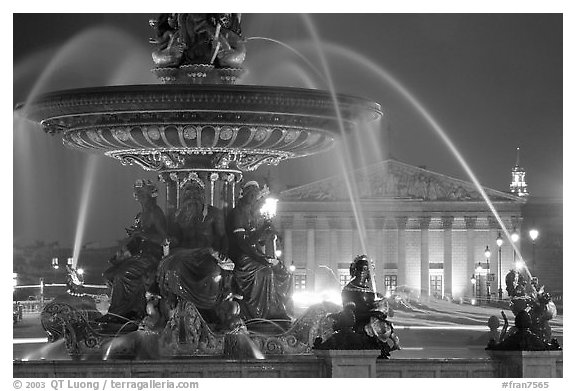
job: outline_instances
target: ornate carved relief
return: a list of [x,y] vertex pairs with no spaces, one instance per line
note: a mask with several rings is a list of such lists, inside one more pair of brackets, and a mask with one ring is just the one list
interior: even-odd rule
[[[399,199],[416,199],[426,201],[469,201],[482,200],[481,195],[475,189],[473,184],[469,183],[399,162],[389,160],[374,166],[357,170],[350,176],[354,178],[360,199],[388,198]],[[349,198],[347,191],[340,177],[333,177],[304,186],[282,192],[283,199],[329,201],[345,200]],[[507,195],[490,189],[486,189],[492,199],[506,199]],[[510,196],[509,200],[514,197]]]

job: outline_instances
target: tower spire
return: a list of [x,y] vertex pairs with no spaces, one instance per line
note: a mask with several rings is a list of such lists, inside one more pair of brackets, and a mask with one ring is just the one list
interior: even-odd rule
[[520,149],[518,146],[516,149],[516,163],[511,172],[512,176],[512,180],[510,186],[510,191],[511,193],[521,197],[527,197],[529,194],[527,189],[527,185],[525,181],[525,176],[526,172],[520,165]]

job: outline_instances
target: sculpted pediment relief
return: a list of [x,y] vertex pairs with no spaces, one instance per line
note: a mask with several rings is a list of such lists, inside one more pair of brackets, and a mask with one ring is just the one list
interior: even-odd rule
[[[364,199],[405,199],[429,201],[479,201],[483,199],[472,183],[467,182],[393,160],[388,160],[383,162],[351,172],[350,179],[357,184],[359,198]],[[281,192],[282,200],[334,201],[348,200],[349,198],[344,180],[341,176],[337,176]],[[516,201],[517,197],[491,189],[485,188],[486,193],[493,200],[501,200]]]

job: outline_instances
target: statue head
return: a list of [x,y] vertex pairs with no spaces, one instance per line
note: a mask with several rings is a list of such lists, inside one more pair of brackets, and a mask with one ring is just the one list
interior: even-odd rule
[[370,277],[370,271],[369,260],[366,255],[358,255],[352,262],[350,266],[350,274],[357,284],[363,285],[367,285],[367,282]]
[[500,321],[498,317],[494,315],[492,315],[488,320],[488,326],[491,331],[493,331],[497,330],[500,325]]
[[258,200],[260,193],[260,187],[257,181],[250,181],[245,183],[241,191],[240,197],[245,203],[251,204]]
[[180,201],[181,205],[185,205],[193,203],[196,203],[200,205],[205,205],[205,186],[203,182],[197,177],[193,177],[186,181],[181,185],[180,192]]
[[147,179],[138,179],[134,184],[134,198],[138,201],[144,201],[147,199],[155,199],[158,195],[158,190],[155,184],[151,181]]

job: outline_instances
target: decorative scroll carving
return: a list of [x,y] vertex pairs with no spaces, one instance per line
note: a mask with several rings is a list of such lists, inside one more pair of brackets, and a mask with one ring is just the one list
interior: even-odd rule
[[429,229],[431,218],[430,216],[421,216],[418,218],[420,230],[424,230]]
[[464,216],[465,224],[467,230],[472,230],[476,228],[477,216]]
[[251,153],[230,153],[228,148],[197,148],[193,149],[182,149],[172,150],[168,149],[136,150],[121,150],[104,153],[106,155],[118,159],[124,165],[128,165],[137,164],[146,170],[153,171],[181,169],[194,170],[206,166],[207,162],[205,156],[212,155],[211,162],[217,161],[217,164],[209,164],[219,170],[227,170],[231,163],[235,163],[239,170],[247,171],[251,171],[255,170],[263,164],[267,164],[276,165],[283,160],[293,157],[293,154],[289,152],[283,152],[259,150],[252,151]]
[[447,230],[452,229],[453,224],[454,220],[454,216],[442,216],[442,226],[444,230]]

